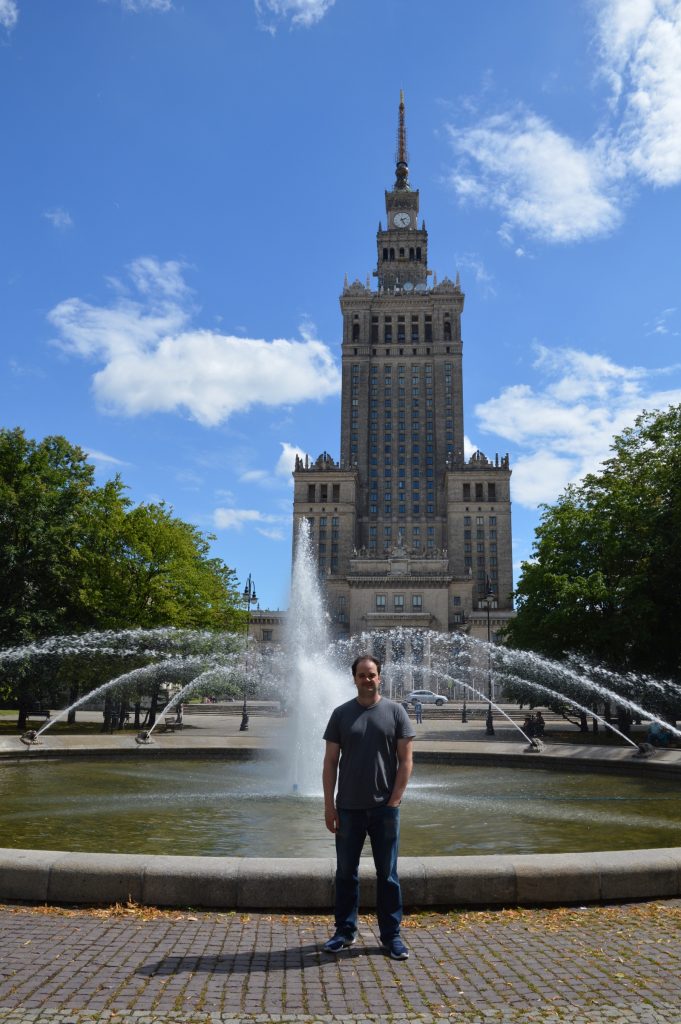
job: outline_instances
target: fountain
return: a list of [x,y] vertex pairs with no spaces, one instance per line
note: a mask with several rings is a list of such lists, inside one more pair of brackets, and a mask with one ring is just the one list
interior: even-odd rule
[[[263,860],[242,855],[150,857],[146,854],[92,854],[0,849],[0,897],[78,902],[133,898],[142,902],[226,906],[330,906],[333,869],[330,847],[323,858],[294,856],[317,828],[315,801],[321,789],[322,732],[332,708],[354,693],[348,667],[353,657],[386,639],[383,633],[328,645],[322,600],[305,525],[297,540],[287,646],[281,658],[268,657],[242,637],[164,630],[95,634],[54,639],[0,653],[0,662],[60,652],[145,657],[153,662],[125,672],[70,705],[43,726],[20,737],[28,752],[42,759],[59,751],[47,743],[48,730],[71,711],[121,687],[137,694],[150,682],[174,677],[178,687],[154,723],[127,745],[147,780],[158,764],[180,786],[180,775],[164,757],[173,753],[154,736],[159,722],[192,693],[243,690],[244,678],[266,680],[271,691],[280,693],[293,714],[276,729],[288,758],[272,782],[271,762],[248,761],[244,785],[230,760],[228,791],[213,792],[208,808],[237,802],[234,786],[246,785],[240,807],[255,808],[265,784],[276,804],[274,838],[294,833],[292,856]],[[401,869],[407,901],[413,904],[552,902],[651,895],[677,895],[681,890],[681,850],[664,846],[664,832],[660,850],[483,855],[490,841],[484,820],[481,844],[469,846],[475,857],[450,857],[451,848],[428,840],[427,851],[441,854],[433,858],[416,848]],[[429,678],[488,702],[476,673],[476,664],[492,664],[497,676],[521,680],[541,698],[560,698],[592,715],[588,697],[594,693],[642,713],[632,682],[632,696],[618,697],[610,687],[617,681],[587,665],[573,667],[455,635],[430,634],[431,663],[403,661],[386,665],[383,688],[399,689],[400,679]],[[475,803],[505,831],[509,805],[494,795],[505,791],[507,802],[520,787],[498,778],[489,783],[491,800],[454,801],[454,849],[462,815],[471,818]],[[423,784],[414,779],[415,806],[439,821],[438,781],[423,768]],[[565,759],[537,744],[494,702],[536,756],[533,767],[551,767]],[[125,810],[139,836],[147,826],[166,836],[154,810],[138,793],[136,800],[146,811],[142,820],[134,813],[135,800]],[[627,767],[647,785],[674,767],[671,761]],[[497,741],[486,746],[486,753],[517,765],[523,756]],[[607,812],[607,824],[625,834],[632,827],[619,803],[617,813]],[[192,790],[192,805],[182,804],[181,825],[193,818],[193,805],[202,801],[200,785]],[[155,799],[176,811],[182,790]],[[600,721],[631,747],[638,746],[602,717]],[[392,651],[405,647],[399,630],[390,635]],[[428,760],[426,746],[417,749],[418,765]],[[221,845],[211,838],[203,853],[211,853]],[[239,749],[252,752],[255,740],[252,736]],[[593,762],[572,761],[573,768],[594,767]],[[528,798],[526,814],[541,815]],[[466,751],[456,750],[455,763],[466,761]],[[563,696],[559,686],[568,681],[570,696]],[[560,814],[556,834],[567,826]],[[109,792],[110,807],[115,807],[117,794]],[[429,821],[418,826],[427,838]],[[626,768],[620,758],[609,767]]]

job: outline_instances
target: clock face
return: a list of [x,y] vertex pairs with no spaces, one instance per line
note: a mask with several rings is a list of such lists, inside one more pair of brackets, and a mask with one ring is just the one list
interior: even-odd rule
[[399,212],[394,215],[393,220],[394,226],[402,228],[409,226],[411,218],[409,214],[405,212]]

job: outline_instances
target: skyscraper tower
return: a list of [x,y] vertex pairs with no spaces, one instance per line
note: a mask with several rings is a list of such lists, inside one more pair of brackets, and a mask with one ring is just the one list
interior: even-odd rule
[[495,607],[495,626],[511,613],[512,576],[510,478],[508,456],[490,461],[478,450],[467,462],[464,457],[464,437],[461,318],[465,300],[459,279],[437,282],[428,266],[428,236],[424,220],[419,226],[419,193],[410,184],[404,97],[401,93],[398,118],[395,182],[385,194],[386,224],[378,223],[376,284],[345,281],[340,303],[343,316],[341,440],[339,462],[323,452],[315,462],[298,460],[294,477],[294,519],[308,518],[336,632],[345,634],[400,625],[447,631],[461,628],[483,636],[485,621],[477,607]]

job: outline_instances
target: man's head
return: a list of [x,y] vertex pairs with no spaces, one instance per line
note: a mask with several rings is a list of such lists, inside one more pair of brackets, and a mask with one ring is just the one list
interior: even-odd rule
[[372,662],[375,667],[376,673],[380,679],[381,663],[374,655],[362,654],[356,658],[351,667],[353,677],[356,677],[357,670],[361,662],[366,661]]
[[370,655],[361,655],[352,663],[352,671],[360,702],[373,705],[380,697],[380,675],[381,665],[379,660]]

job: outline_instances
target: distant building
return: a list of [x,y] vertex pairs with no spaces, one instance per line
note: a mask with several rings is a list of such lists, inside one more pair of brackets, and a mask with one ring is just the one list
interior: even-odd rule
[[385,194],[386,224],[378,226],[376,284],[346,281],[339,301],[343,316],[341,442],[338,462],[324,451],[314,462],[298,459],[294,474],[294,525],[307,518],[336,638],[400,626],[444,632],[461,631],[486,639],[489,626],[492,637],[512,613],[511,478],[508,455],[490,460],[479,451],[465,461],[464,438],[461,318],[465,300],[457,273],[455,282],[445,277],[438,283],[428,264],[428,234],[423,220],[419,225],[419,193],[409,183],[404,102],[400,96],[395,183]]
[[284,633],[286,617],[286,612],[278,611],[258,610],[251,610],[249,614],[249,624],[248,633],[251,638],[265,645],[281,645],[284,640]]

